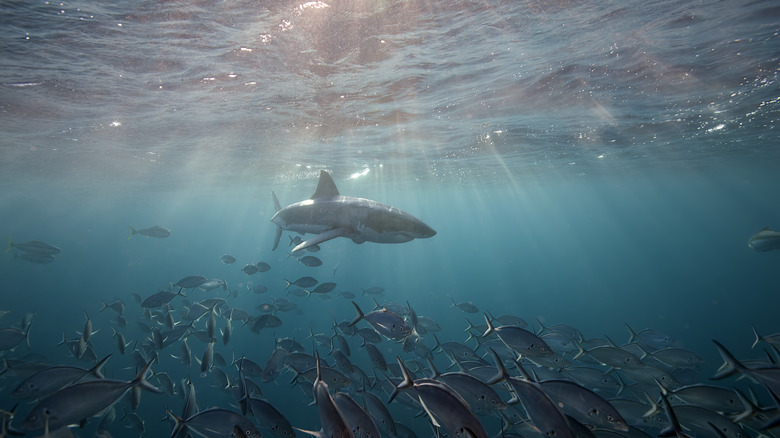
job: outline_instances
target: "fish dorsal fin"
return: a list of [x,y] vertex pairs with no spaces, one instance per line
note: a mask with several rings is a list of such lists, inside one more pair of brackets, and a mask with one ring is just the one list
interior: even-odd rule
[[324,170],[321,170],[319,182],[315,192],[310,199],[327,198],[335,197],[340,195],[336,186],[329,173]]

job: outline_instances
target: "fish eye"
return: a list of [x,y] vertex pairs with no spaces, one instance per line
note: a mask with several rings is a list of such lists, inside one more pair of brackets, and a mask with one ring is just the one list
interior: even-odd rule
[[614,422],[615,420],[615,419],[612,415],[608,415],[607,418],[608,421],[610,422]]

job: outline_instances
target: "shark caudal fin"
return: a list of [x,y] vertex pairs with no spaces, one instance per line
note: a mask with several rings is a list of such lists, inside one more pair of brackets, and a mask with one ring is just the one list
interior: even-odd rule
[[[273,250],[277,249],[282,233],[282,228],[277,225],[276,234],[275,233],[274,244],[272,250]],[[274,203],[275,213],[280,211],[281,210],[281,206],[274,192],[272,192],[272,195]]]

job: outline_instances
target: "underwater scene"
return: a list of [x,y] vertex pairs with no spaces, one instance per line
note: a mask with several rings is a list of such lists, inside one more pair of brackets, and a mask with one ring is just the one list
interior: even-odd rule
[[495,437],[780,437],[780,94],[780,8],[773,1],[383,1],[132,0],[116,2],[30,0],[0,2],[0,327],[0,437],[308,437],[332,438]]

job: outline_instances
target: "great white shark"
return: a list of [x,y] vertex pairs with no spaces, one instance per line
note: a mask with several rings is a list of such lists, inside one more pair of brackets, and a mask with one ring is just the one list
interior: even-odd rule
[[317,187],[311,198],[282,208],[274,192],[272,192],[276,212],[270,220],[277,226],[273,249],[277,249],[283,229],[302,234],[311,233],[316,235],[294,247],[293,252],[339,237],[346,237],[359,244],[366,242],[385,243],[401,243],[410,241],[416,238],[427,238],[435,235],[436,231],[417,218],[395,207],[367,199],[341,195],[329,173],[322,169]]

